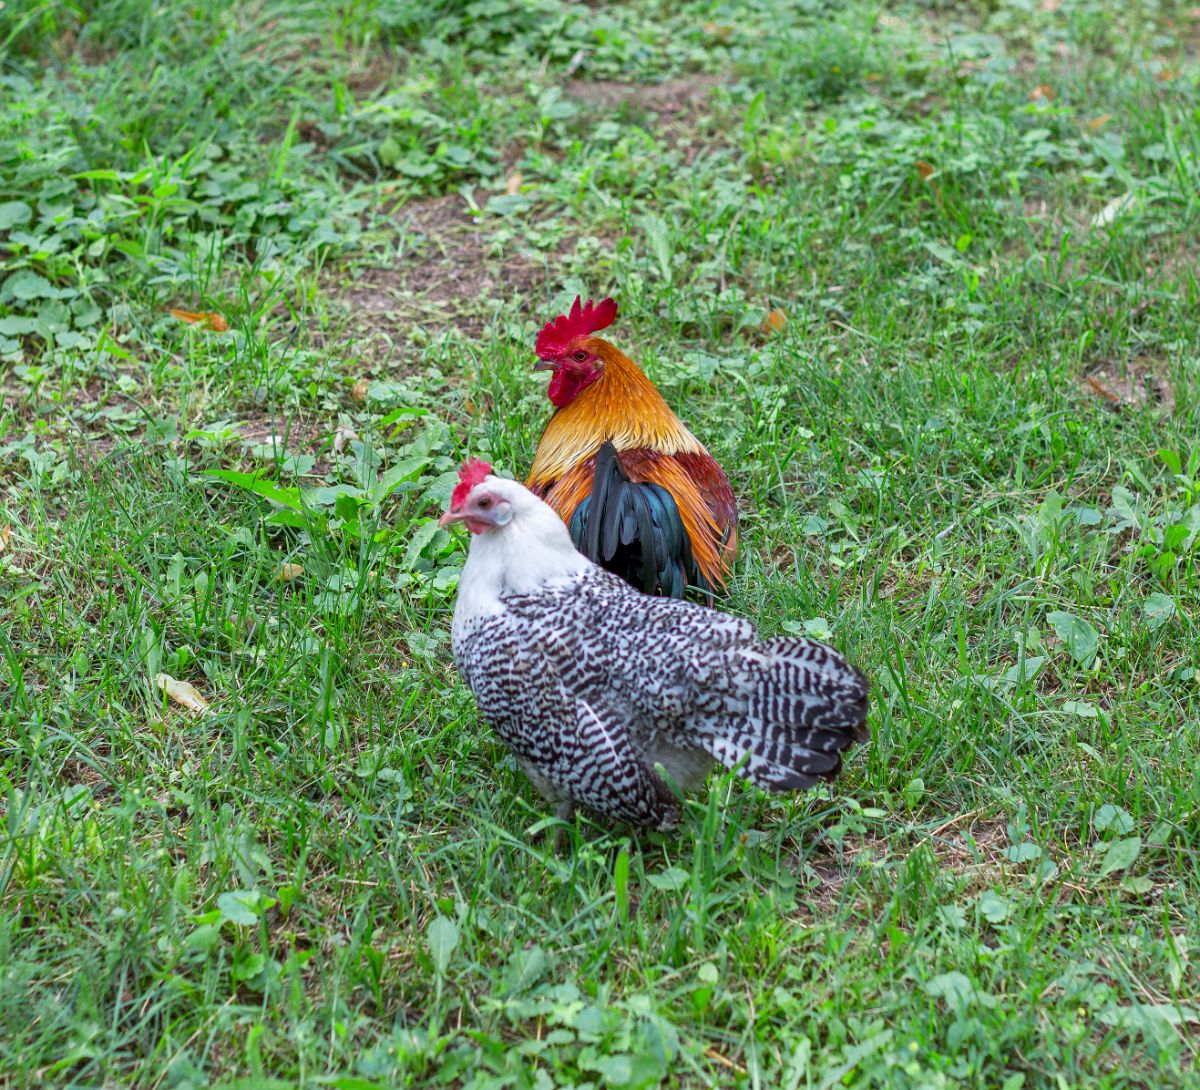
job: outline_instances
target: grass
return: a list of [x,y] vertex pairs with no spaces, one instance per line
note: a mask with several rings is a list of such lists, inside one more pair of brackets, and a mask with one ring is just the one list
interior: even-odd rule
[[[1200,1034],[1200,631],[1200,334],[1200,72],[1196,16],[1187,3],[782,4],[767,0],[620,5],[362,2],[352,4],[9,0],[0,29],[0,617],[0,1087],[376,1087],[1182,1087],[1195,1085]],[[872,740],[832,791],[779,800],[717,777],[670,837],[584,823],[561,856],[536,837],[547,811],[481,722],[449,659],[448,623],[465,542],[433,525],[465,452],[523,475],[549,407],[531,368],[534,331],[577,292],[620,299],[613,339],[639,359],[728,469],[741,503],[745,542],[725,609],[757,619],[764,630],[829,634],[873,679]],[[152,680],[160,671],[193,684],[210,705],[199,715],[166,700]],[[172,319],[167,307],[221,313],[225,333]]]

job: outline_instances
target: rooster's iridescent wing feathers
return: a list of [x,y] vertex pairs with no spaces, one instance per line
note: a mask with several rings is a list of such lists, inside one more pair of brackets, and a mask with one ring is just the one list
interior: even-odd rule
[[569,525],[572,541],[587,557],[647,593],[682,598],[688,583],[709,589],[693,560],[689,541],[675,498],[664,488],[652,482],[631,482],[612,443],[605,442],[596,458],[591,493],[576,508]]

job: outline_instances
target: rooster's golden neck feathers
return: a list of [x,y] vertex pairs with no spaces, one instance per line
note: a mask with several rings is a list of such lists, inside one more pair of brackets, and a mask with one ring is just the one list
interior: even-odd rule
[[603,375],[582,389],[572,401],[555,412],[546,426],[528,479],[531,486],[544,485],[564,475],[582,461],[595,455],[605,440],[611,440],[618,451],[649,448],[664,454],[703,453],[704,447],[681,422],[640,368],[610,343],[594,335],[586,339],[586,346],[603,364]]

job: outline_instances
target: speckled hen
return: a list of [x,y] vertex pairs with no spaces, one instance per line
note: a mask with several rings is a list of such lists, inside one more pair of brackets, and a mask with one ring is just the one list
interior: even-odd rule
[[713,763],[721,763],[762,788],[778,792],[804,789],[838,774],[844,749],[866,739],[867,684],[863,675],[831,647],[802,638],[759,639],[751,623],[682,600],[645,595],[577,552],[565,525],[550,507],[517,482],[494,476],[488,464],[475,461],[465,464],[441,524],[464,523],[473,536],[459,586],[452,631],[454,657],[483,714],[539,790],[565,820],[578,806],[631,824],[669,829],[680,819],[680,804],[668,778],[683,792],[700,787]]

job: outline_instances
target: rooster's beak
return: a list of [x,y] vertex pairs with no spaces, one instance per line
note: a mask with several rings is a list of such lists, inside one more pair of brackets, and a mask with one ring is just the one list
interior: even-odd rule
[[543,359],[539,359],[533,368],[533,372],[548,370],[553,371],[557,369],[559,365],[555,362]]

